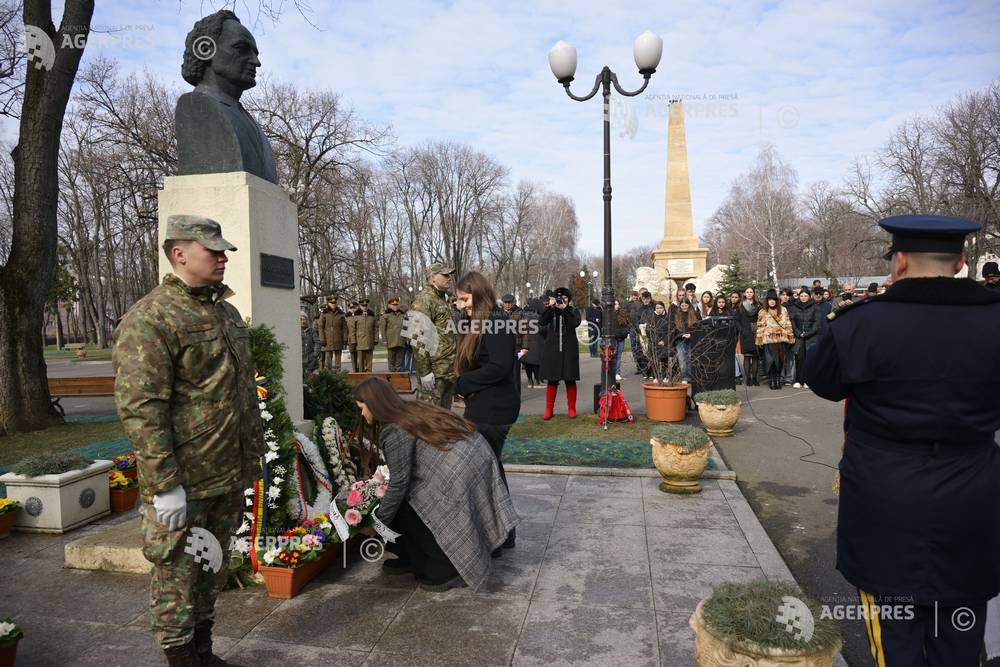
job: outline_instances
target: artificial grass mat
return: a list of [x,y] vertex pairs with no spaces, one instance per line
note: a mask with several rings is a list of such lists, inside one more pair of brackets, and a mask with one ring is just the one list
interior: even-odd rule
[[[651,428],[658,423],[638,414],[633,423],[610,423],[606,432],[598,422],[596,415],[581,412],[574,420],[560,414],[547,421],[539,415],[522,415],[512,427],[505,443],[502,458],[505,464],[525,464],[620,468],[653,468],[650,440]],[[708,469],[717,469],[715,460],[710,457]]]

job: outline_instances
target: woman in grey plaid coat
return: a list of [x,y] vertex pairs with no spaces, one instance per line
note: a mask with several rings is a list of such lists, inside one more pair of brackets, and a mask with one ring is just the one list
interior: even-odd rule
[[359,384],[354,393],[365,420],[383,425],[379,440],[390,475],[388,490],[376,513],[379,519],[401,533],[399,558],[383,562],[383,567],[390,572],[414,572],[424,590],[439,591],[464,585],[476,590],[485,583],[491,571],[491,553],[503,543],[517,522],[517,516],[490,446],[472,423],[445,409],[424,402],[404,402],[384,379],[372,377]]

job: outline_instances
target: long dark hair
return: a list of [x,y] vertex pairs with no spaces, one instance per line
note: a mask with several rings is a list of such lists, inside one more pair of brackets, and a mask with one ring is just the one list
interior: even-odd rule
[[355,389],[356,400],[366,405],[371,413],[374,421],[384,424],[395,424],[410,434],[440,450],[448,450],[453,443],[460,441],[475,433],[476,429],[473,424],[454,413],[439,406],[421,401],[403,401],[387,381],[379,377],[370,377],[361,382]]
[[683,313],[679,303],[674,312],[674,324],[677,329],[683,332],[687,332],[688,328],[697,322],[697,315],[695,312],[695,306],[691,305],[689,301],[685,301],[689,306],[687,314]]
[[492,286],[483,275],[475,271],[470,271],[461,277],[456,286],[456,291],[461,291],[472,295],[472,313],[471,318],[463,312],[462,316],[468,326],[467,330],[461,333],[457,349],[454,367],[457,375],[478,367],[476,358],[481,338],[485,328],[485,323],[491,319],[491,315],[496,306],[496,295]]

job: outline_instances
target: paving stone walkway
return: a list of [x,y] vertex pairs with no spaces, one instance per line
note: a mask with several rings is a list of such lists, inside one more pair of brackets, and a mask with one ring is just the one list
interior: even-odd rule
[[[699,496],[673,496],[658,491],[656,478],[541,474],[510,474],[511,491],[522,519],[516,548],[495,561],[495,572],[485,590],[475,593],[463,588],[437,594],[422,592],[411,577],[383,575],[380,565],[356,558],[345,571],[337,562],[289,602],[269,599],[263,587],[223,593],[218,605],[217,646],[227,660],[243,665],[638,665],[693,666],[693,636],[687,621],[697,602],[720,582],[792,576],[733,481],[705,480]],[[148,633],[147,577],[63,569],[64,543],[132,517],[125,515],[59,537],[15,533],[0,543],[0,613],[15,615],[26,631],[18,652],[18,665],[164,665]]]

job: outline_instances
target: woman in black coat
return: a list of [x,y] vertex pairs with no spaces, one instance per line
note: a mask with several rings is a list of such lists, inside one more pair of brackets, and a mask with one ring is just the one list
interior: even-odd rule
[[576,328],[581,324],[582,318],[580,312],[571,305],[572,293],[568,288],[560,287],[549,297],[547,306],[539,319],[539,324],[548,328],[542,357],[541,376],[547,380],[546,409],[543,419],[551,419],[553,413],[559,381],[566,382],[568,416],[575,419],[577,390],[576,383],[580,376],[578,341],[576,335]]
[[539,369],[541,363],[545,337],[545,328],[538,325],[539,314],[542,309],[539,299],[530,299],[526,308],[521,311],[521,327],[519,331],[521,342],[521,350],[528,350],[520,359],[528,379],[528,388],[541,388],[542,381]]
[[758,316],[760,309],[760,304],[756,301],[754,288],[748,287],[744,292],[744,297],[737,310],[737,321],[739,332],[740,346],[744,360],[743,374],[747,386],[759,386],[758,376],[758,350],[755,342]]
[[819,309],[814,302],[808,291],[804,290],[799,293],[798,300],[788,309],[796,341],[792,350],[795,360],[795,370],[794,387],[805,385],[805,358],[807,350],[812,347],[817,340],[816,336],[820,331],[822,322]]
[[[474,424],[490,445],[496,457],[501,476],[506,486],[506,478],[501,456],[506,437],[520,410],[520,382],[517,364],[518,338],[514,324],[504,310],[496,306],[496,297],[492,287],[482,274],[473,271],[464,275],[456,284],[456,305],[462,316],[455,363],[457,378],[454,389],[456,395],[461,396],[465,403],[464,418]],[[513,530],[502,547],[513,548],[515,536]]]

